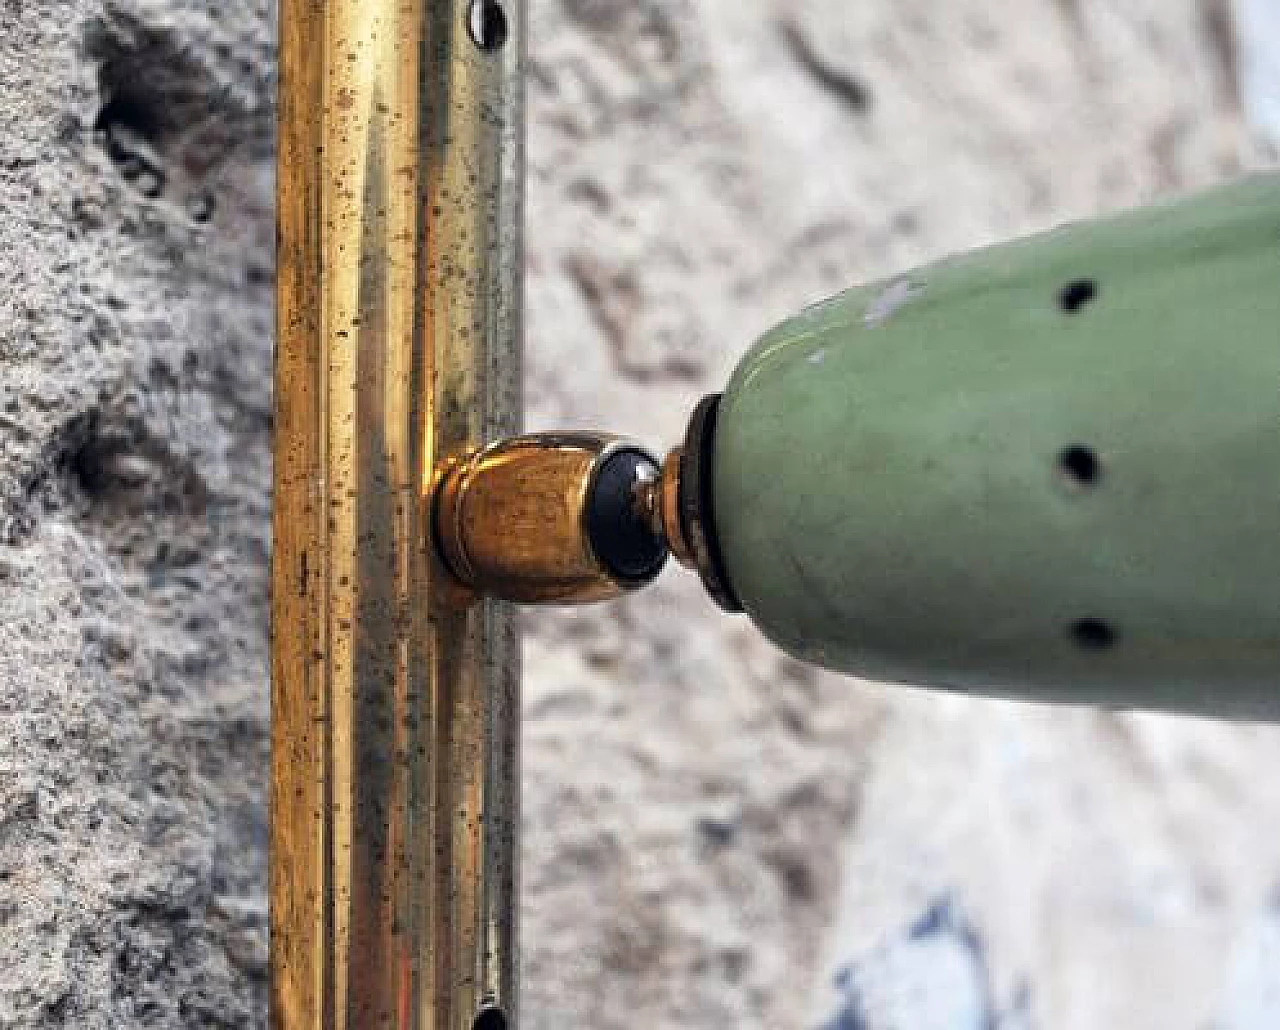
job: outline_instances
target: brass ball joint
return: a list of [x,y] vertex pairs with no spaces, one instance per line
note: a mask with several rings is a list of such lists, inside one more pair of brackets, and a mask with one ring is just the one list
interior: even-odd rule
[[532,434],[506,439],[451,463],[439,478],[434,497],[434,523],[438,553],[453,576],[473,594],[526,603],[573,604],[607,600],[647,585],[661,573],[670,552],[683,565],[697,569],[713,598],[728,611],[742,610],[728,585],[716,545],[711,505],[711,455],[718,395],[703,399],[693,414],[684,445],[672,451],[661,466],[649,451],[629,440],[600,432],[563,432]]

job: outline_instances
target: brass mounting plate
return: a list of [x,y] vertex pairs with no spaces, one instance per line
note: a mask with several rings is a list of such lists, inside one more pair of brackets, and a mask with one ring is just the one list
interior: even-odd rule
[[481,1026],[516,1026],[519,649],[513,613],[501,602],[462,603],[432,553],[426,499],[434,468],[445,459],[520,430],[521,195],[523,170],[521,73],[524,12],[520,0],[280,0],[279,267],[272,625],[271,1007],[277,1030],[362,1030],[366,1027],[470,1030],[487,1007]]

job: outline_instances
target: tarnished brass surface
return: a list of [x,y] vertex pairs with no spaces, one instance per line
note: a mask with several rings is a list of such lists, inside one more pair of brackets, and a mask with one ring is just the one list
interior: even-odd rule
[[508,0],[474,17],[470,0],[280,0],[281,102],[279,145],[279,281],[273,574],[271,1024],[279,1030],[471,1030],[481,1009],[497,1007],[480,1025],[515,1027],[518,752],[518,643],[511,613],[497,602],[462,605],[428,543],[428,490],[437,461],[519,431],[519,368],[522,3]]
[[442,478],[436,501],[436,534],[447,563],[464,585],[483,594],[526,603],[583,603],[614,598],[642,584],[620,580],[592,549],[585,515],[595,476],[608,458],[622,450],[636,450],[634,443],[606,434],[565,432],[532,435],[505,440],[455,463]]
[[651,521],[664,538],[674,557],[685,567],[695,567],[695,559],[691,548],[685,536],[679,508],[680,473],[682,457],[682,448],[675,448],[668,455],[663,464],[661,476],[650,488],[651,496],[649,503]]

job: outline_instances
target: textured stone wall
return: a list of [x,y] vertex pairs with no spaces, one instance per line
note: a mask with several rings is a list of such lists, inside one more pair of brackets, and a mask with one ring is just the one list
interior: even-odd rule
[[261,1026],[265,1005],[268,685],[266,654],[273,208],[273,33],[269,5],[13,2],[0,6],[0,241],[5,271],[0,315],[0,1027]]

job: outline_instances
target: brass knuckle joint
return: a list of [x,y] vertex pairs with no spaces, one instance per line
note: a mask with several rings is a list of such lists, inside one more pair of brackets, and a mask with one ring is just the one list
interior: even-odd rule
[[610,599],[648,584],[662,571],[668,552],[662,536],[654,532],[644,514],[643,494],[660,473],[656,459],[636,443],[605,433],[562,432],[525,435],[506,439],[453,462],[440,476],[433,500],[436,546],[447,568],[462,584],[478,594],[526,603],[574,604]]
[[507,439],[450,462],[438,475],[432,500],[434,544],[444,566],[473,594],[526,603],[578,604],[609,599],[648,584],[662,571],[669,549],[683,566],[696,569],[712,598],[727,611],[741,610],[725,572],[714,530],[713,491],[714,430],[720,395],[704,398],[695,411],[683,446],[671,451],[661,469],[649,451],[630,441],[606,433],[572,432],[531,434]]

